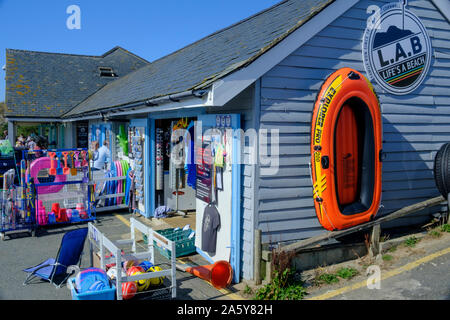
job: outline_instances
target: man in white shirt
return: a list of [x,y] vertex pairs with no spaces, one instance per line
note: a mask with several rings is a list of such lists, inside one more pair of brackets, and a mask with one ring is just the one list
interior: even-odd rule
[[108,147],[108,142],[109,141],[105,140],[102,146],[98,149],[96,153],[94,153],[94,158],[93,169],[101,170],[105,168],[105,164],[110,162],[109,161],[111,160],[111,156],[110,151]]

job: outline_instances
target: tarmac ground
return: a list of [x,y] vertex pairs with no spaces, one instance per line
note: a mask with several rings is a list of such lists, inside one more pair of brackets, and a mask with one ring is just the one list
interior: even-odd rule
[[[24,287],[23,283],[27,274],[21,270],[34,266],[49,258],[55,258],[63,236],[67,231],[88,226],[84,223],[78,224],[50,227],[43,227],[37,230],[37,235],[33,237],[27,232],[15,232],[7,233],[4,241],[0,241],[1,262],[0,267],[0,300],[72,300],[70,289],[65,284],[59,289],[48,282],[37,279]],[[186,223],[195,228],[195,221],[190,214],[185,217],[176,217],[165,219],[147,219],[131,214],[126,211],[112,213],[99,213],[94,225],[111,240],[126,239],[130,236],[129,220],[131,215],[156,230],[178,226],[183,227]],[[217,290],[208,282],[189,273],[177,270],[176,278],[177,282],[177,299],[186,300],[217,300],[238,298],[232,286],[226,289]],[[185,263],[193,266],[209,264],[201,255],[194,254],[176,259],[181,263]],[[81,265],[82,269],[90,267],[89,242],[86,239]],[[171,299],[170,295],[145,294],[136,296],[132,299]],[[155,250],[155,260],[159,263],[170,262]],[[137,246],[145,246],[144,242],[140,241]]]

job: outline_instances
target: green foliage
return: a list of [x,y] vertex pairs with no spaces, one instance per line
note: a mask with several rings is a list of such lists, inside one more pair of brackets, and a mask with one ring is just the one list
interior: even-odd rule
[[434,229],[432,230],[431,230],[427,233],[431,236],[435,238],[438,238],[442,236],[441,232],[438,230]]
[[17,126],[17,135],[18,137],[21,133],[26,139],[32,133],[37,134],[38,132],[38,126],[19,126],[21,125]]
[[254,300],[301,300],[306,295],[306,291],[301,282],[294,279],[294,273],[291,269],[287,268],[283,272],[275,271],[272,281],[261,288],[256,292]]
[[414,236],[407,238],[404,243],[406,245],[404,246],[411,247],[415,247],[415,245],[421,240],[419,239]]
[[397,246],[393,246],[389,248],[388,251],[388,252],[392,253],[396,251],[397,250]]
[[247,294],[252,294],[253,291],[252,290],[247,284],[244,290],[244,293]]
[[0,102],[0,135],[3,135],[3,132],[6,130],[8,130],[8,125],[5,119],[5,115],[6,105],[4,102]]
[[352,268],[348,268],[342,267],[344,268],[340,268],[335,274],[341,278],[346,279],[350,279],[357,275],[359,273],[356,269]]
[[393,258],[393,256],[388,254],[386,254],[382,256],[382,259],[385,261],[391,261]]
[[443,224],[440,229],[441,229],[442,232],[445,232],[450,233],[450,224],[446,223],[448,224]]
[[316,282],[319,284],[324,284],[322,283],[330,284],[339,282],[339,279],[335,274],[325,273],[320,275],[316,278]]
[[346,279],[348,280],[354,277],[359,273],[356,269],[349,267],[343,267],[339,269],[334,273],[322,273],[316,276],[315,279],[315,285],[339,283],[340,279]]

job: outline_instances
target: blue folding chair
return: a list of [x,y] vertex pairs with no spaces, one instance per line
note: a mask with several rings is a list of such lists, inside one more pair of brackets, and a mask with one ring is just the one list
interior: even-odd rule
[[[67,232],[63,237],[61,243],[56,259],[50,258],[36,266],[25,269],[23,271],[29,274],[22,285],[28,285],[31,280],[37,277],[50,282],[58,288],[66,282],[71,273],[67,275],[67,267],[76,265],[80,266],[84,244],[88,232],[88,228],[82,228]],[[63,275],[67,276],[57,285],[54,281],[55,278],[62,276]]]

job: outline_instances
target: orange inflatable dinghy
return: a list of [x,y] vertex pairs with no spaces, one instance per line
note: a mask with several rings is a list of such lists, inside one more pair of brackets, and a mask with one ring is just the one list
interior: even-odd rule
[[342,68],[329,76],[322,86],[316,100],[313,113],[311,132],[311,172],[316,213],[322,226],[328,230],[341,230],[371,220],[377,213],[381,198],[381,182],[382,126],[381,113],[378,99],[371,84],[361,73],[349,68]]

